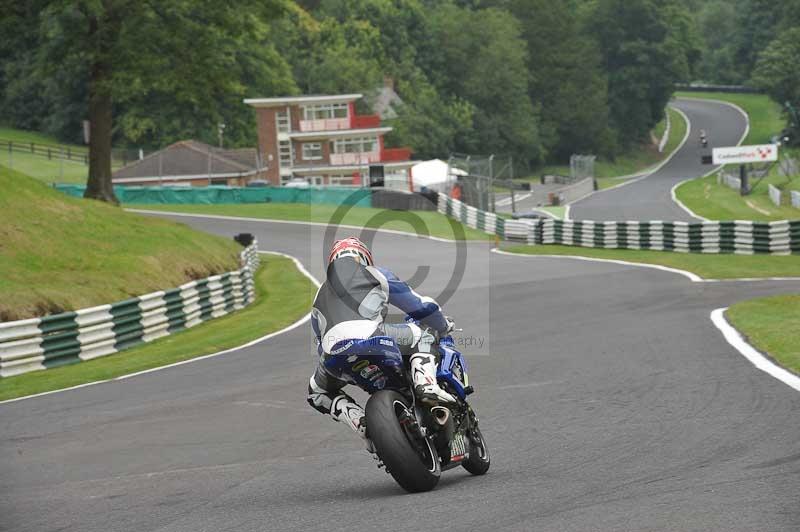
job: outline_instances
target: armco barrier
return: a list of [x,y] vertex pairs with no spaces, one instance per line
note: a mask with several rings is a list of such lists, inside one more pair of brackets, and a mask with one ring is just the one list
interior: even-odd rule
[[686,223],[688,222],[637,221],[610,222],[545,220],[506,220],[468,206],[461,202],[440,193],[438,211],[457,219],[466,225],[505,239],[525,241],[530,244],[559,244],[586,247],[624,249],[643,249],[682,252],[751,254],[757,253],[776,254],[800,254],[800,220],[794,221],[761,222],[743,221]]
[[782,195],[780,189],[770,184],[768,186],[768,192],[770,199],[774,205],[779,206],[781,205],[781,197]]
[[492,213],[483,211],[457,200],[452,199],[440,192],[437,207],[438,212],[447,216],[453,217],[469,227],[506,239],[527,241],[531,220],[511,220],[500,217]]
[[757,253],[776,254],[800,253],[800,221],[759,222],[743,221],[694,223],[653,221],[604,222],[582,221],[542,220],[535,223],[529,235],[528,244],[560,244],[587,247],[625,249],[643,249],[682,252],[751,254]]
[[[235,187],[219,186],[197,187],[148,187],[114,186],[115,194],[120,202],[130,204],[227,204],[250,203],[293,203],[370,206],[372,190],[368,189],[360,189],[349,187],[316,187],[302,188],[280,187]],[[83,197],[85,185],[57,184],[56,189],[76,197]]]
[[253,275],[259,264],[256,241],[241,252],[242,267],[238,270],[187,283],[177,288],[153,293],[119,302],[70,312],[19,321],[0,323],[0,378],[70,364],[103,356],[158,338],[245,307],[253,301],[255,295]]

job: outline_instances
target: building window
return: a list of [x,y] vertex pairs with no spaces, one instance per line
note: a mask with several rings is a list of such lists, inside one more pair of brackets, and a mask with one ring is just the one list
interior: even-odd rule
[[304,160],[319,160],[323,158],[322,149],[321,143],[303,143],[302,148],[302,156]]
[[328,185],[352,185],[353,181],[353,176],[351,175],[332,174],[328,176]]
[[378,142],[377,137],[360,137],[356,138],[336,139],[333,143],[333,153],[353,153],[376,152],[378,151]]
[[304,108],[304,120],[313,120],[337,118],[348,118],[348,103],[334,103],[332,104],[321,104],[305,106]]

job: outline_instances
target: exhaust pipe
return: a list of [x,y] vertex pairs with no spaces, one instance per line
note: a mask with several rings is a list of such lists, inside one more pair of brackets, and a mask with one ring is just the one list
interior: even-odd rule
[[436,406],[431,408],[431,413],[433,416],[435,422],[441,426],[445,426],[450,417],[450,411],[448,408],[440,406]]

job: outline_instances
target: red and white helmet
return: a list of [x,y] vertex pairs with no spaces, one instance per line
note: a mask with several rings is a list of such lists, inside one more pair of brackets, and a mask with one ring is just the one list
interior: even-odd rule
[[328,260],[328,264],[341,257],[351,257],[362,264],[370,266],[374,265],[373,259],[370,251],[365,244],[355,237],[350,237],[337,241],[333,244]]

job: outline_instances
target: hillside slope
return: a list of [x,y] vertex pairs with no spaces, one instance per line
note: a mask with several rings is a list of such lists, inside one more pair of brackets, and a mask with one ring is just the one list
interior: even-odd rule
[[238,268],[238,254],[241,247],[233,241],[192,230],[182,224],[140,216],[100,202],[70,198],[29,177],[0,166],[0,322],[26,318],[113,302],[129,297],[176,286],[191,280]]

